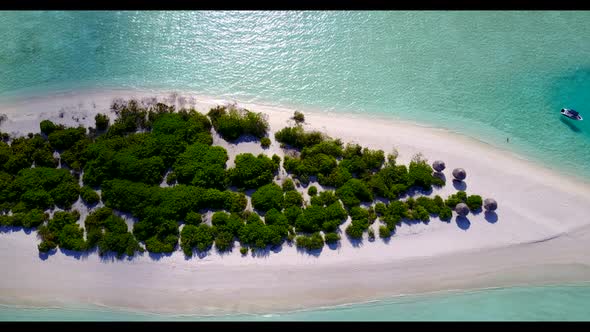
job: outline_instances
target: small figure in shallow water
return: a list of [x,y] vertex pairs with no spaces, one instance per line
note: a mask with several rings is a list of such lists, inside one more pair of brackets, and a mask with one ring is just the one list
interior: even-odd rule
[[507,143],[509,143],[509,138],[506,139]]

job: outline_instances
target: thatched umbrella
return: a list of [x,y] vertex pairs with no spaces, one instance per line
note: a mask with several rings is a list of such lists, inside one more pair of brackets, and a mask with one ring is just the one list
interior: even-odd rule
[[488,211],[493,211],[497,209],[497,201],[491,198],[486,198],[484,201],[484,208]]
[[445,161],[438,160],[434,161],[432,165],[433,169],[437,172],[442,172],[446,167],[446,166],[444,162]]
[[455,168],[452,173],[456,180],[462,181],[463,180],[466,178],[466,173],[464,169],[460,168]]
[[458,203],[455,208],[455,212],[459,215],[462,216],[466,216],[469,212],[469,207],[464,203]]

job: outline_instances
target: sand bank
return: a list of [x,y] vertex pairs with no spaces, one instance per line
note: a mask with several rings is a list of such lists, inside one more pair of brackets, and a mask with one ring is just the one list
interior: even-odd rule
[[[213,314],[243,312],[268,312],[363,301],[396,295],[454,289],[466,289],[514,285],[590,281],[590,257],[586,254],[590,246],[590,186],[571,178],[558,174],[508,152],[472,139],[441,130],[398,121],[304,110],[307,128],[320,130],[331,136],[387,152],[397,149],[400,162],[408,162],[418,151],[431,161],[442,158],[446,163],[447,186],[432,193],[445,196],[457,190],[450,180],[453,167],[462,167],[467,171],[466,192],[495,198],[500,206],[495,214],[470,214],[467,221],[454,218],[449,223],[434,219],[427,225],[402,225],[387,244],[380,239],[370,243],[366,238],[357,248],[344,236],[338,248],[325,247],[319,255],[304,254],[285,244],[279,252],[269,252],[262,256],[242,257],[236,248],[231,254],[220,255],[213,249],[207,257],[188,259],[179,251],[169,256],[151,256],[147,254],[130,260],[104,262],[96,253],[81,257],[59,252],[42,260],[37,253],[35,233],[13,232],[0,233],[0,264],[3,270],[0,282],[0,303],[41,306],[85,303],[164,313]],[[9,115],[0,130],[17,133],[38,132],[38,121],[45,119],[70,125],[82,124],[92,126],[96,112],[106,112],[114,97],[135,97],[139,99],[155,96],[178,105],[193,106],[205,113],[209,107],[228,101],[195,95],[172,96],[161,92],[103,90],[72,93],[0,103],[0,112]],[[256,142],[230,144],[216,137],[213,143],[227,147],[231,165],[236,154],[246,152],[284,155],[272,134],[291,123],[292,110],[260,105],[239,104],[252,110],[268,114],[273,142],[270,149],[262,150]],[[373,226],[377,231],[378,221]]]

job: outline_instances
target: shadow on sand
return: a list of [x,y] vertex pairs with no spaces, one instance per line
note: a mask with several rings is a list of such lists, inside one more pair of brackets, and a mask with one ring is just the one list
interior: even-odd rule
[[153,260],[158,261],[165,257],[170,257],[177,249],[176,247],[175,250],[173,252],[167,253],[154,253],[148,252],[148,256]]
[[69,257],[72,257],[78,260],[85,259],[87,259],[89,255],[95,253],[96,249],[94,250],[81,252],[67,249],[59,248],[58,250],[63,254]]
[[57,249],[53,249],[48,252],[39,252],[38,255],[39,259],[43,260],[44,261],[48,259],[51,256],[55,255],[57,253]]
[[492,224],[495,224],[498,220],[498,216],[496,212],[492,211],[486,211],[485,214],[485,220]]
[[36,230],[36,228],[25,228],[21,226],[0,226],[0,233],[9,233],[25,231],[23,232],[28,235],[32,233],[32,231]]
[[326,246],[331,250],[336,250],[340,249],[341,245],[341,241],[341,240],[334,243],[326,243]]
[[306,254],[310,256],[319,257],[321,253],[323,250],[323,248],[313,250],[309,250],[302,248],[297,247],[297,252],[304,254]]
[[467,217],[459,216],[457,216],[456,219],[457,226],[461,229],[466,231],[470,227],[471,223]]
[[[236,145],[243,143],[258,142],[260,139],[255,136],[251,135],[243,135],[232,141],[226,141],[231,144]],[[219,135],[221,138],[225,140],[221,135]]]
[[452,182],[455,189],[459,191],[466,191],[467,185],[465,182],[466,181],[462,181],[454,179]]

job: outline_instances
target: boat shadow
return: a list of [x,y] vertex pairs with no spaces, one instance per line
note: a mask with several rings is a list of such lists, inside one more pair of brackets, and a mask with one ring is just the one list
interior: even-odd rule
[[569,120],[562,117],[561,116],[560,120],[562,123],[569,127],[572,131],[577,133],[581,133],[581,129],[574,124],[569,121]]

